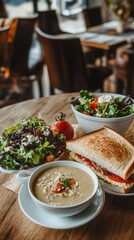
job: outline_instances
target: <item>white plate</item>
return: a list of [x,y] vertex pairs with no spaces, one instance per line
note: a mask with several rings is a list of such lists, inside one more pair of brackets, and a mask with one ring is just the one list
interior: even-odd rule
[[23,169],[15,170],[11,170],[5,169],[0,166],[0,171],[4,173],[11,174],[16,174],[21,171],[25,170],[26,171],[27,170],[32,172],[37,169],[37,168],[41,166],[42,165],[40,165],[27,169]]
[[93,202],[87,209],[80,213],[76,215],[69,217],[57,217],[54,215],[50,214],[44,210],[44,212],[39,208],[35,205],[29,194],[27,184],[23,184],[19,192],[18,197],[19,205],[22,211],[29,219],[35,223],[44,227],[50,228],[53,229],[69,229],[78,227],[83,225],[91,221],[92,220],[99,214],[103,207],[105,200],[105,196],[104,191],[103,191],[101,186],[99,185],[95,198]]
[[103,188],[106,193],[113,195],[119,196],[123,196],[127,197],[130,196],[134,196],[134,190],[133,192],[122,194],[124,193],[117,193],[113,191],[106,189],[108,188]]

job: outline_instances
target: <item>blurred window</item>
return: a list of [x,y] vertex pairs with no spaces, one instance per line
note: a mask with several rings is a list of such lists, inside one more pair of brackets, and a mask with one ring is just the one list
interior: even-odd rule
[[5,3],[16,5],[26,2],[30,1],[32,0],[4,0]]
[[83,8],[87,7],[87,5],[88,1],[86,0],[63,0],[61,1],[57,1],[59,2],[58,5],[59,3],[60,12],[61,14],[67,16],[79,13],[81,12]]

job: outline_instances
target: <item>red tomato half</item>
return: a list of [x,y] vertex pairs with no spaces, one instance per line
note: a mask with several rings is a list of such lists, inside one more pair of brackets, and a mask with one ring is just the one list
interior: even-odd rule
[[74,130],[71,124],[68,122],[64,120],[62,120],[60,121],[54,122],[50,127],[50,128],[54,134],[55,133],[64,134],[66,136],[66,140],[72,139],[74,135]]

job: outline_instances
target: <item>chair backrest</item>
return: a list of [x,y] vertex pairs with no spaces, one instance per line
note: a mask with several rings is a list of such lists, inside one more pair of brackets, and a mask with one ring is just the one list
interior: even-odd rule
[[127,70],[127,85],[126,94],[132,96],[130,97],[134,98],[134,48],[127,50],[128,57]]
[[36,22],[38,18],[38,15],[36,14],[32,16],[27,18],[17,18],[17,24],[16,31],[12,45],[12,49],[11,66],[11,71],[16,74],[27,74],[28,70],[28,59],[30,48],[32,44],[33,35],[34,31],[34,27]]
[[62,33],[62,31],[59,26],[58,18],[55,10],[47,10],[45,11],[38,11],[39,17],[38,19],[39,27],[42,31],[48,34],[54,35]]
[[47,66],[50,80],[51,94],[55,93],[54,92],[53,89],[57,88],[65,92],[72,92],[79,91],[82,89],[87,89],[88,87],[86,68],[84,60],[84,58],[80,42],[81,41],[77,38],[59,38],[45,34],[38,28],[36,28],[36,31],[39,36],[44,52],[45,62]]
[[83,9],[83,11],[82,12],[85,20],[85,24],[87,28],[88,28],[102,24],[103,20],[102,22],[101,7],[93,7],[91,8],[87,8]]
[[8,41],[9,27],[7,26],[3,26],[5,27],[0,28],[0,66],[7,66],[8,64]]
[[7,18],[8,16],[5,6],[5,4],[3,0],[0,0],[0,18]]

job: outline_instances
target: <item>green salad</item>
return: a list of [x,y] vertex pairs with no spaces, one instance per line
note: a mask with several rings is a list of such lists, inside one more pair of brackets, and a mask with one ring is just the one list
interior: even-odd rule
[[123,117],[131,114],[134,113],[134,101],[129,97],[115,97],[111,95],[103,95],[99,97],[93,97],[95,96],[88,91],[86,90],[82,90],[80,91],[80,95],[79,97],[75,97],[71,99],[71,103],[77,111],[78,111],[84,114],[97,117],[106,118],[110,118]]
[[65,150],[66,144],[66,137],[62,134],[53,134],[49,127],[44,120],[40,119],[36,117],[30,117],[21,121],[17,124],[8,128],[4,131],[0,137],[0,164],[2,168],[10,170],[26,169],[31,168],[35,166],[43,164],[43,163],[52,161],[56,158],[60,156]]

